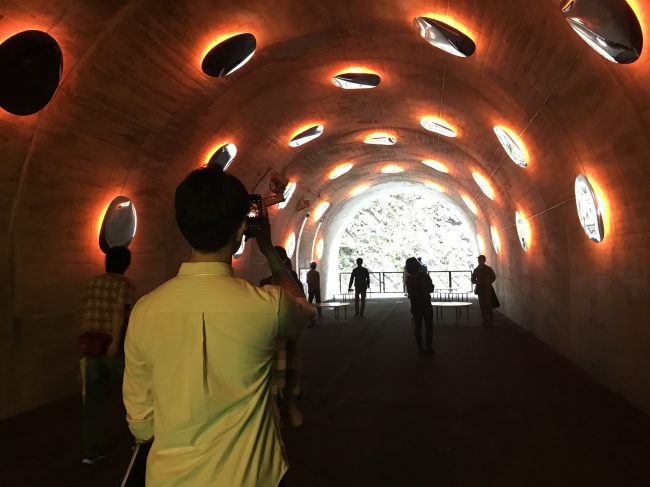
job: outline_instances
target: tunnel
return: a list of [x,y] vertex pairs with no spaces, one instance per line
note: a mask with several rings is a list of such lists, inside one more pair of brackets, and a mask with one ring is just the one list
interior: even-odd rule
[[[485,255],[498,277],[494,286],[501,302],[499,314],[645,416],[650,412],[650,163],[650,59],[643,43],[650,19],[649,0],[507,0],[463,1],[177,0],[52,1],[12,0],[0,4],[0,281],[0,419],[11,419],[79,394],[78,313],[85,282],[103,272],[106,248],[127,245],[134,257],[128,273],[140,298],[174,276],[192,251],[175,226],[174,190],[191,170],[217,163],[243,183],[249,193],[273,196],[273,184],[280,183],[283,201],[268,208],[274,241],[291,249],[293,268],[300,274],[315,259],[326,282],[323,299],[334,299],[340,291],[336,257],[340,228],[363,204],[389,194],[415,194],[453,204],[483,243]],[[248,241],[232,261],[235,275],[256,285],[270,272],[254,241]]]

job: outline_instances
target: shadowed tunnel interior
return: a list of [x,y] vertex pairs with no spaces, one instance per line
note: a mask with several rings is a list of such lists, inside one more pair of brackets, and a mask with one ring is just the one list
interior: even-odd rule
[[[77,393],[78,355],[73,348],[79,332],[78,309],[84,283],[103,270],[104,255],[98,242],[105,212],[116,197],[125,195],[137,212],[137,230],[130,244],[134,262],[129,270],[140,297],[174,275],[191,250],[175,227],[173,191],[187,173],[207,163],[217,149],[228,143],[236,145],[236,155],[226,170],[240,179],[251,193],[267,194],[272,174],[278,172],[296,185],[284,209],[270,208],[274,238],[279,244],[295,238],[294,269],[308,269],[315,240],[323,238],[323,256],[332,255],[337,223],[379,192],[444,192],[464,213],[484,241],[486,254],[498,277],[495,285],[503,314],[641,410],[650,413],[650,300],[650,137],[650,59],[647,51],[620,50],[633,23],[617,24],[617,13],[630,8],[644,33],[650,22],[650,0],[490,0],[480,1],[294,0],[80,0],[10,0],[0,2],[0,44],[23,31],[44,31],[59,44],[63,62],[59,84],[46,106],[32,114],[13,114],[0,102],[0,347],[0,418],[7,418]],[[219,43],[239,33],[254,34],[255,53],[245,64],[225,76],[208,76],[201,67],[206,54]],[[438,19],[475,43],[475,51],[464,58],[431,45],[413,26],[414,17]],[[589,180],[602,216],[604,238],[598,243],[586,236],[576,210],[576,178],[582,174]],[[584,41],[570,22],[572,8],[589,20],[589,8],[614,13],[600,26],[602,49],[623,53],[616,63]],[[269,272],[253,242],[234,263],[236,275],[256,283]],[[345,89],[331,81],[335,75],[362,72],[380,76],[375,88]],[[298,133],[316,125],[324,127],[321,135],[297,147],[288,144]],[[494,127],[526,160],[523,168],[505,152]],[[363,143],[377,132],[396,139],[393,145]],[[348,172],[332,180],[330,173],[344,162],[354,164]],[[523,249],[514,215],[521,216],[528,250]],[[324,201],[331,204],[324,216],[315,214]],[[443,173],[421,161],[442,162]],[[328,267],[323,261],[324,281],[331,282]],[[492,233],[497,233],[501,248],[496,253]],[[475,215],[463,199],[477,206]],[[365,184],[370,190],[354,195]]]

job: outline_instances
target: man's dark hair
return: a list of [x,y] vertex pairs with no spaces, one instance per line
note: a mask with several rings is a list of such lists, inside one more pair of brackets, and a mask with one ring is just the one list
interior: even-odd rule
[[418,257],[417,260],[419,262],[421,262],[422,258],[420,257]]
[[317,263],[315,262],[311,262],[310,264],[310,268],[315,269],[317,267]]
[[105,268],[107,273],[124,274],[131,262],[131,252],[126,247],[112,247],[106,252],[105,261]]
[[194,249],[202,253],[213,253],[224,247],[237,229],[241,225],[249,210],[250,204],[248,192],[242,183],[234,176],[224,173],[220,166],[209,166],[192,171],[177,188],[175,194],[175,213],[178,226],[183,236]]
[[363,259],[362,258],[358,258],[356,261],[359,266],[363,263]]
[[414,257],[410,257],[412,258],[408,258],[405,265],[406,269],[409,274],[413,274],[419,271],[420,269],[420,264],[416,258]]
[[479,261],[482,260],[485,262],[486,261],[486,257],[484,255],[480,255],[479,257],[478,255],[478,259]]

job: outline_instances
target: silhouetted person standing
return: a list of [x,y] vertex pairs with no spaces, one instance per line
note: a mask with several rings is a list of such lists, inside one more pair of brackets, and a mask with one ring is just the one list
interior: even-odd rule
[[492,285],[496,279],[495,273],[492,268],[486,265],[486,258],[483,254],[478,257],[478,267],[473,270],[471,281],[475,286],[475,294],[478,295],[480,308],[484,325],[493,323],[493,295],[494,293]]
[[352,272],[349,284],[349,292],[352,292],[353,284],[354,282],[355,296],[355,314],[364,317],[366,293],[370,286],[370,281],[369,272],[366,268],[362,267],[363,259],[359,258],[357,260],[357,267]]
[[[321,303],[320,275],[318,271],[316,271],[317,265],[314,261],[310,265],[310,270],[307,274],[306,278],[308,287],[308,300],[311,305],[315,298],[317,304]],[[318,307],[318,315],[322,314],[322,310]]]
[[[415,336],[420,355],[432,355],[435,353],[432,348],[433,326],[433,311],[430,293],[434,292],[434,286],[429,275],[421,271],[420,262],[413,257],[406,260],[406,268],[409,275],[407,279],[407,288],[408,294],[411,304],[411,310],[415,323]],[[422,321],[424,320],[426,331],[426,350],[424,349],[422,341]]]
[[422,262],[422,258],[418,256],[417,260],[420,266],[420,272],[427,273],[428,273],[428,267],[426,263]]
[[119,384],[122,380],[125,364],[123,345],[125,319],[135,302],[135,284],[123,275],[130,265],[131,255],[128,249],[121,247],[113,247],[107,251],[105,261],[106,273],[93,278],[87,285],[81,310],[83,335],[81,340],[85,350],[84,384],[85,389],[82,432],[85,455],[82,463],[90,466],[107,454],[99,448],[100,417],[111,383]]

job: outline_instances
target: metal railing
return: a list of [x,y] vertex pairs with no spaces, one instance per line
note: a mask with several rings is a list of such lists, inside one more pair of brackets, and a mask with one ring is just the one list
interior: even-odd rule
[[[450,271],[428,271],[435,288],[455,288],[463,292],[468,292],[472,290],[471,279],[472,270],[452,270]],[[404,276],[402,272],[370,272],[370,291],[377,293],[405,293]],[[351,273],[349,272],[339,274],[339,292],[344,294],[348,289],[348,285]]]

